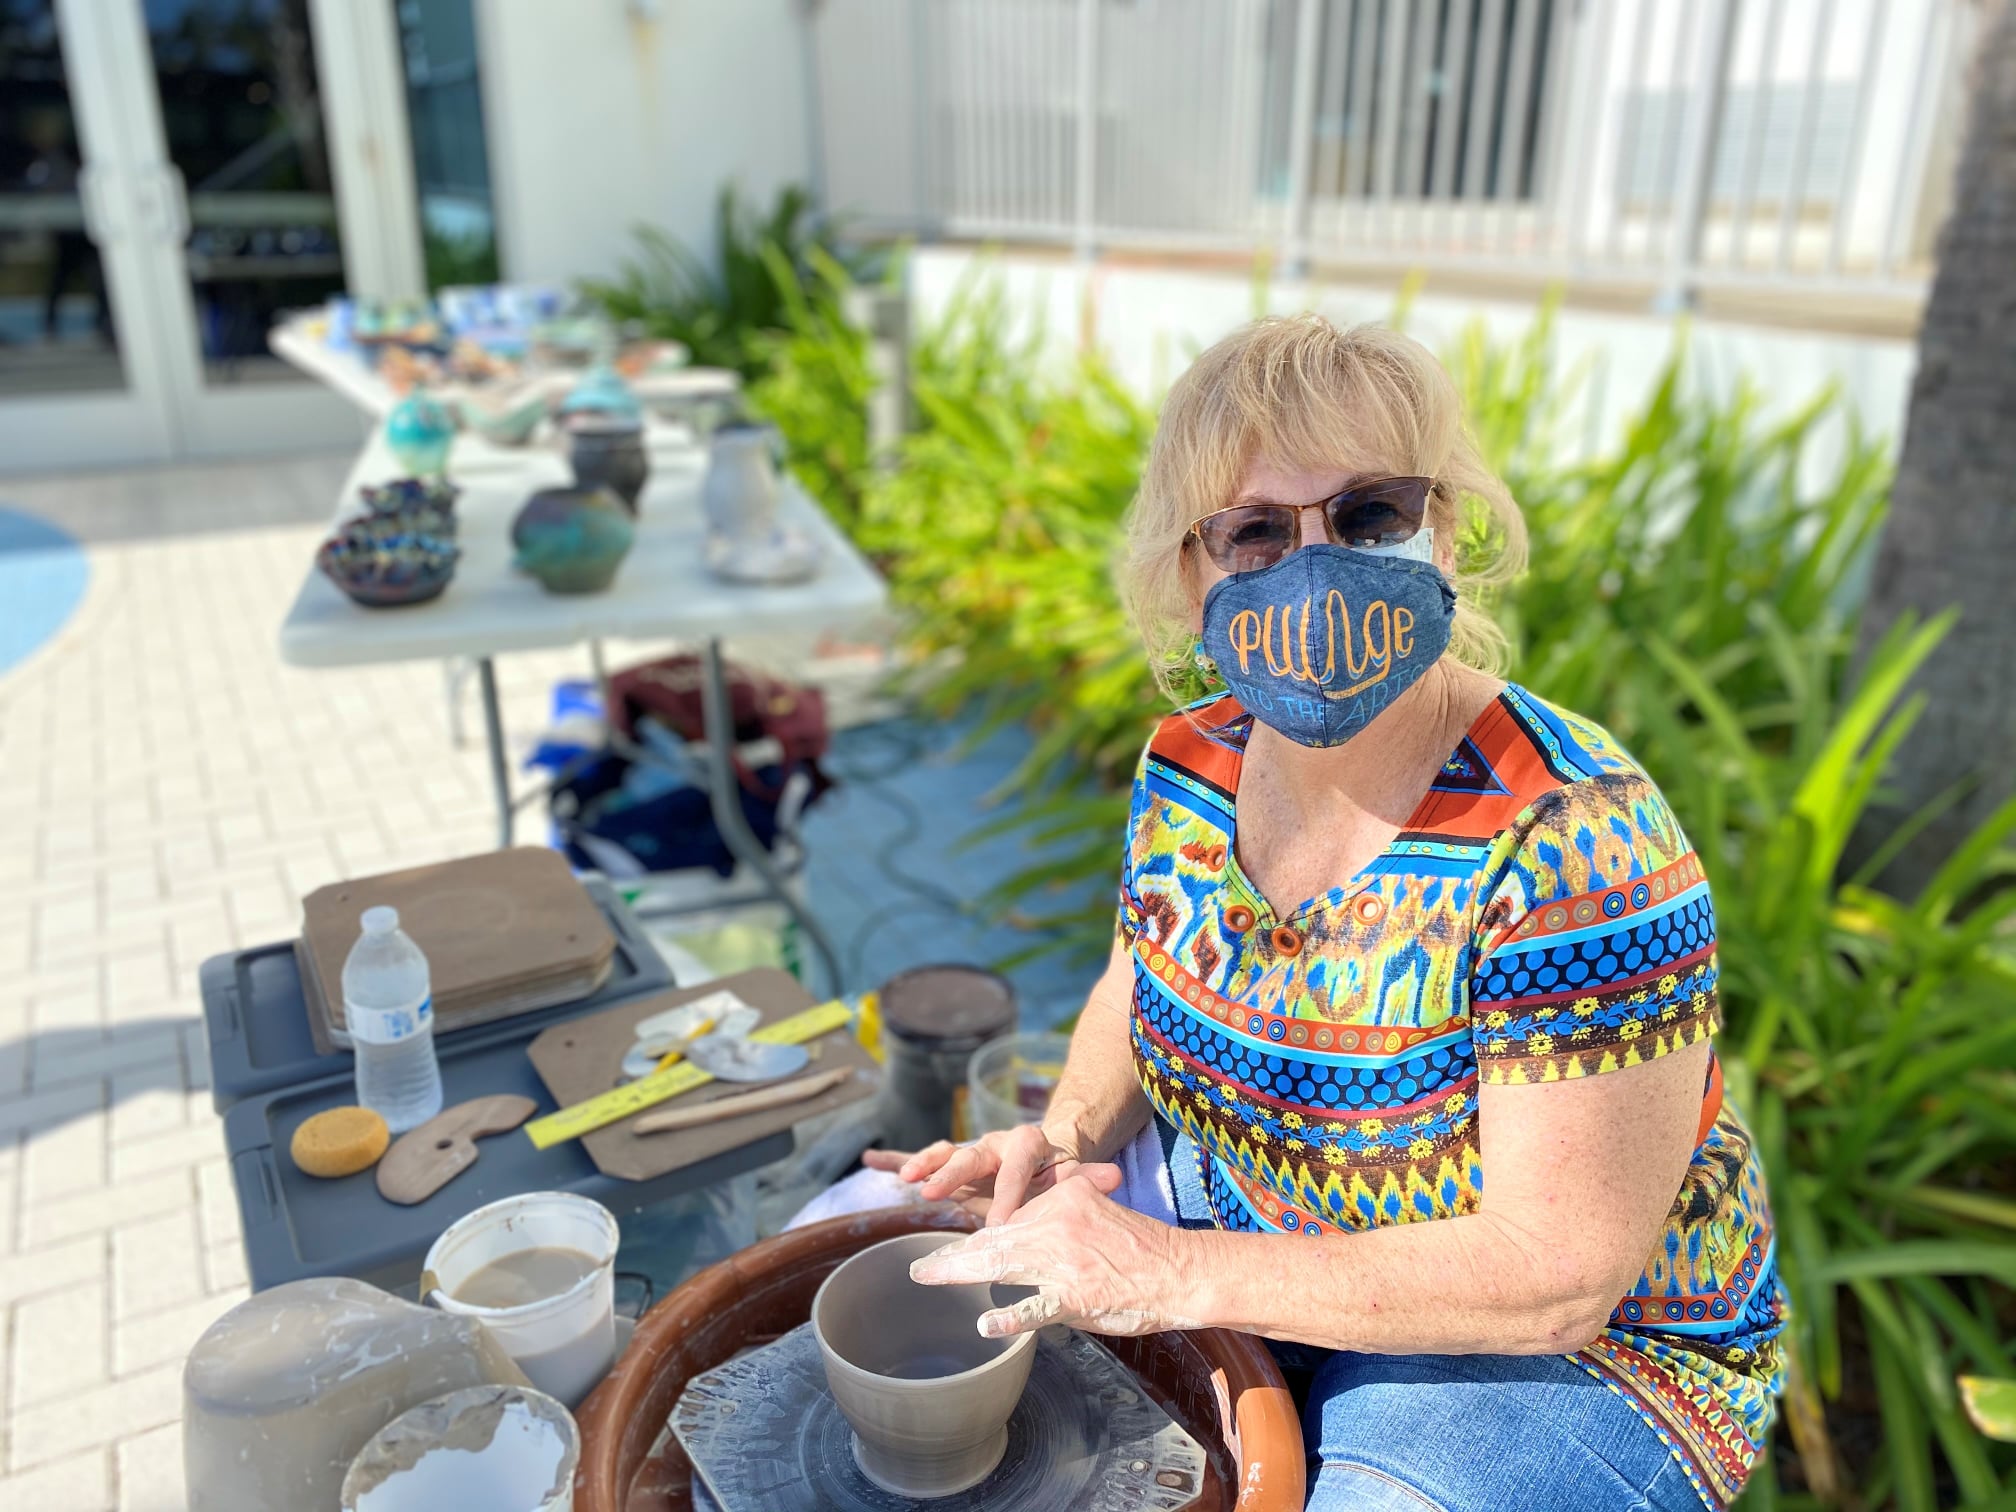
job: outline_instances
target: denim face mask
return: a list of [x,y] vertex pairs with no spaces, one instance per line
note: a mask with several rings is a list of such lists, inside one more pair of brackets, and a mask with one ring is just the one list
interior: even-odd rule
[[1306,747],[1334,747],[1354,736],[1421,677],[1447,649],[1456,600],[1454,590],[1433,563],[1315,543],[1301,548],[1268,568],[1230,576],[1209,589],[1203,605],[1203,647],[1240,706],[1277,732]]

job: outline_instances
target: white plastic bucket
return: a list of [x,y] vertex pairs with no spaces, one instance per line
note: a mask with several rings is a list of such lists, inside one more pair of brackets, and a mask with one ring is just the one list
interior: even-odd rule
[[[544,1192],[503,1199],[468,1214],[445,1231],[428,1251],[423,1268],[432,1275],[431,1295],[422,1297],[445,1310],[481,1320],[536,1388],[571,1408],[577,1405],[611,1368],[616,1354],[613,1264],[618,1242],[618,1224],[612,1213],[590,1199],[567,1193]],[[560,1294],[514,1307],[485,1307],[459,1301],[453,1293],[477,1272],[507,1254],[529,1249],[555,1247],[582,1251],[598,1263],[588,1274]]]

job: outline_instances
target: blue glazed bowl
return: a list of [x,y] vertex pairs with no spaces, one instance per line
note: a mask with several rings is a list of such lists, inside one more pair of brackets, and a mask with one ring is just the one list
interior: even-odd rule
[[353,601],[367,608],[402,607],[425,602],[441,595],[454,575],[461,551],[452,536],[423,532],[393,513],[375,513],[347,520],[317,552],[317,566]]
[[550,407],[544,394],[534,394],[497,409],[487,409],[470,400],[462,400],[456,407],[456,413],[464,426],[477,432],[497,446],[518,447],[528,444],[541,421],[545,419]]

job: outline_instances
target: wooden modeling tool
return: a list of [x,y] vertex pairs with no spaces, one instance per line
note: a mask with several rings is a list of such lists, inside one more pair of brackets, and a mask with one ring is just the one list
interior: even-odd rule
[[514,1130],[536,1111],[536,1101],[525,1096],[500,1094],[470,1100],[450,1108],[397,1139],[376,1166],[376,1180],[380,1195],[397,1204],[413,1205],[425,1200],[479,1158],[475,1139]]
[[638,1119],[632,1126],[633,1133],[644,1135],[692,1127],[807,1100],[838,1086],[853,1074],[852,1068],[843,1068],[813,1074],[743,1093],[730,1095],[702,1104],[653,1113]]

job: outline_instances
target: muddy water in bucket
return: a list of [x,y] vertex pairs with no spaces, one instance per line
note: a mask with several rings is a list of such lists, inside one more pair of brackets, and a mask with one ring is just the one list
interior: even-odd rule
[[432,1275],[428,1300],[441,1309],[481,1319],[533,1385],[570,1408],[578,1404],[609,1369],[616,1353],[613,1264],[619,1234],[615,1218],[597,1203],[574,1194],[547,1192],[511,1198],[477,1209],[446,1230],[428,1253],[424,1270]]
[[994,1341],[977,1334],[979,1315],[1024,1294],[1023,1289],[978,1284],[927,1288],[910,1280],[909,1265],[950,1242],[942,1233],[900,1237],[869,1248],[840,1265],[822,1285],[813,1302],[812,1322],[833,1399],[854,1429],[856,1462],[871,1481],[896,1494],[926,1498],[950,1495],[980,1483],[999,1462],[1007,1445],[1007,1425],[1028,1380],[1037,1340],[1033,1333]]
[[507,1253],[490,1262],[453,1288],[453,1299],[471,1307],[508,1308],[523,1306],[564,1293],[592,1273],[599,1265],[595,1257],[584,1251],[561,1247],[542,1247]]

